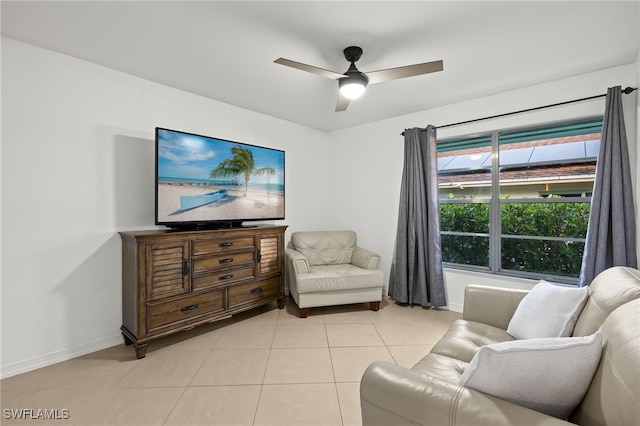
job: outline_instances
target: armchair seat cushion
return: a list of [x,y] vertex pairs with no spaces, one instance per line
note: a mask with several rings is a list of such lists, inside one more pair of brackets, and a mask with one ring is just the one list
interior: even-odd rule
[[298,275],[297,280],[297,289],[298,293],[307,293],[345,290],[363,288],[379,287],[383,279],[383,272],[379,269],[370,270],[360,268],[351,264],[338,264],[334,265],[310,266],[310,273]]

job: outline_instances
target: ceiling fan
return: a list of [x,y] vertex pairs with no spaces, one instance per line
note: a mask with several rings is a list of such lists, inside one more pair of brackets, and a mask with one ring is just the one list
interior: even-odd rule
[[354,63],[359,60],[362,54],[362,48],[355,46],[350,46],[343,50],[344,56],[351,64],[348,70],[343,74],[298,62],[283,58],[279,58],[274,61],[276,63],[312,73],[327,78],[338,80],[339,91],[339,95],[335,111],[337,112],[346,110],[351,99],[355,99],[362,95],[367,85],[408,77],[441,71],[443,70],[443,61],[441,60],[364,73],[358,70]]

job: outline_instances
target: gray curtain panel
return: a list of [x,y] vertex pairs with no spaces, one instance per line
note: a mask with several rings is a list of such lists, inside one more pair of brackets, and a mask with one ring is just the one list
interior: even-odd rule
[[622,93],[620,85],[607,89],[606,106],[596,173],[586,240],[579,282],[579,286],[588,286],[596,275],[611,266],[624,266],[637,267],[635,217],[629,157],[621,99]]
[[404,167],[401,188],[395,253],[391,268],[389,291],[389,295],[398,302],[427,307],[437,307],[446,305],[442,264],[440,236],[436,140],[436,128],[429,125],[426,130],[415,128],[406,130],[404,144]]

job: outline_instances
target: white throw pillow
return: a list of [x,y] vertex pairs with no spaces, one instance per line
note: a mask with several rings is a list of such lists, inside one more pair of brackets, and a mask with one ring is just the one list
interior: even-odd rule
[[518,306],[507,328],[507,333],[517,339],[524,339],[548,337],[566,337],[571,336],[578,318],[584,307],[588,297],[588,287],[577,288],[555,285],[542,280],[524,297]]
[[600,330],[593,335],[584,337],[548,338],[517,340],[487,345],[480,348],[458,381],[459,385],[474,389],[555,417],[566,419],[582,400],[588,389],[599,363],[602,349],[602,336]]

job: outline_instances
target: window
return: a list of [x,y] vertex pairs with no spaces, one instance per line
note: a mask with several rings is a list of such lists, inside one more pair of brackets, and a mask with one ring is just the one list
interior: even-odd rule
[[477,136],[440,141],[438,147],[438,157],[442,251],[445,266],[473,269],[533,278],[547,278],[575,284],[580,271],[601,132],[602,118],[590,120],[508,131],[497,131]]

